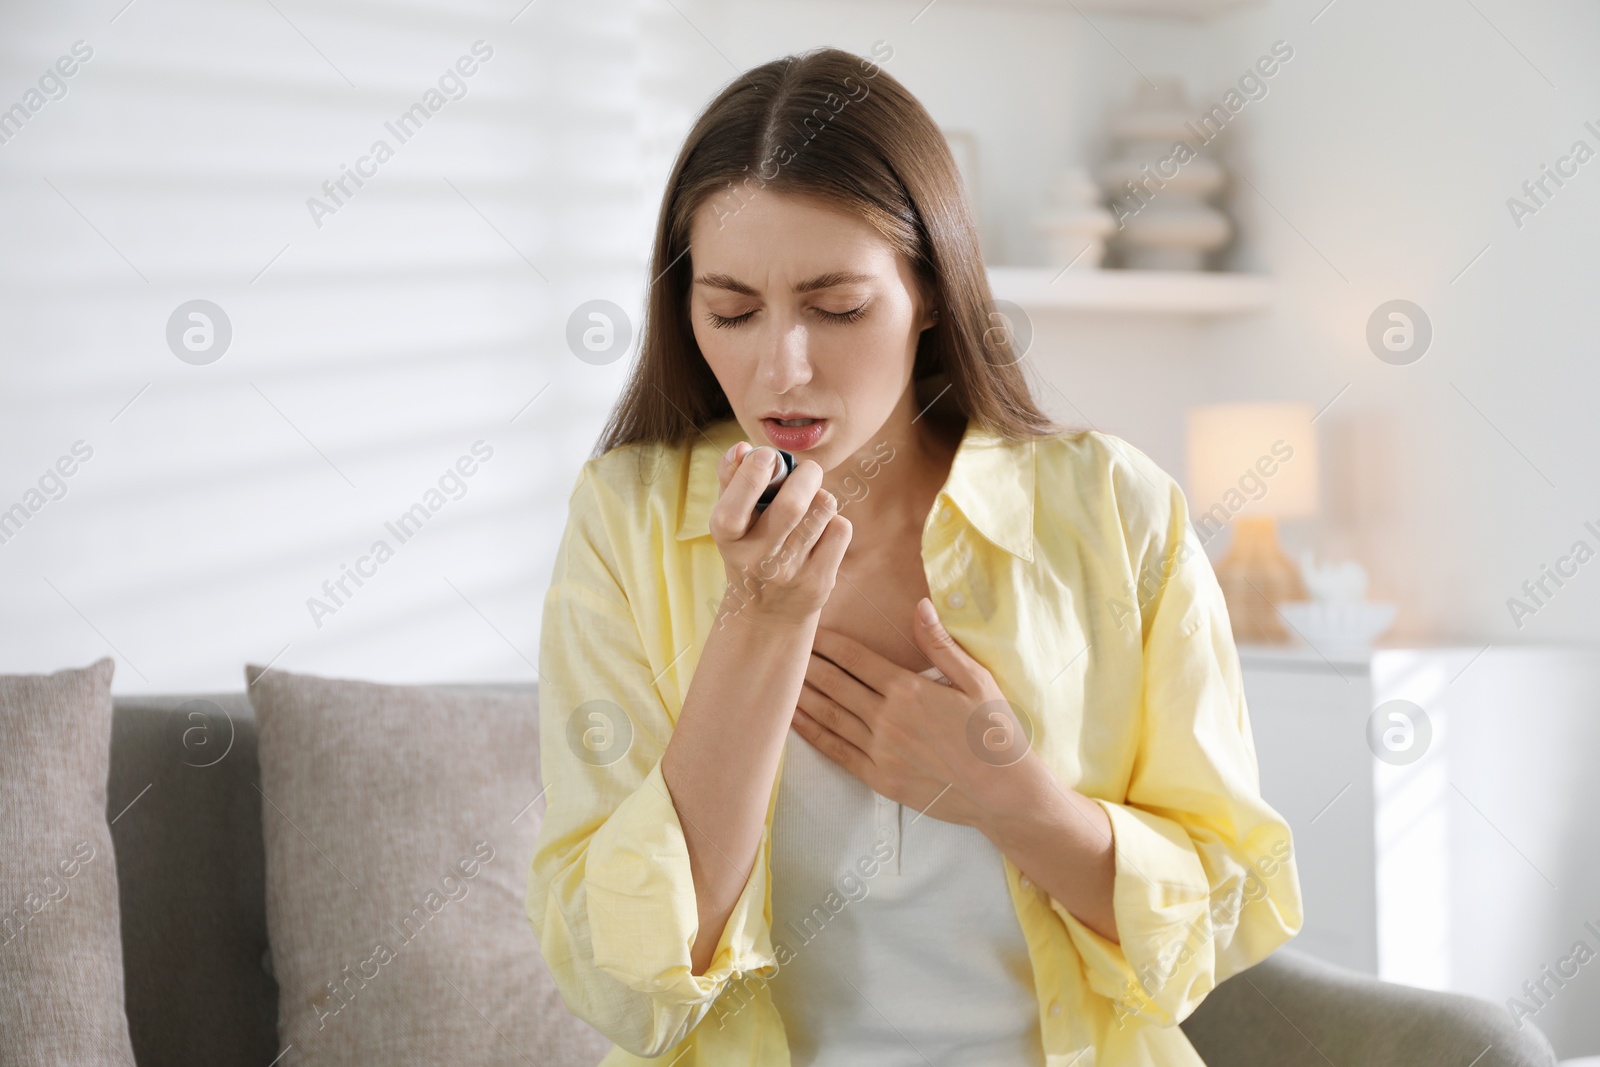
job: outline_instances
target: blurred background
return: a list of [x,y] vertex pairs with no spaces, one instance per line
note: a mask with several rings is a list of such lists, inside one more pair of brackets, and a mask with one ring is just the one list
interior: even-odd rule
[[394,682],[535,680],[541,605],[571,488],[634,356],[656,211],[668,168],[699,107],[746,68],[825,43],[872,57],[920,98],[946,132],[967,179],[1000,314],[1024,341],[1037,397],[1059,421],[1120,435],[1178,477],[1230,598],[1266,795],[1294,824],[1309,922],[1295,946],[1392,980],[1475,993],[1536,1021],[1564,1057],[1600,1053],[1600,866],[1594,847],[1600,746],[1600,471],[1594,462],[1600,307],[1591,295],[1600,218],[1600,7],[1577,0],[1427,0],[1396,6],[1349,0],[1095,0],[723,3],[658,0],[451,2],[111,0],[0,5],[0,672],[47,672],[114,655],[117,694],[238,691],[246,660],[316,674]]

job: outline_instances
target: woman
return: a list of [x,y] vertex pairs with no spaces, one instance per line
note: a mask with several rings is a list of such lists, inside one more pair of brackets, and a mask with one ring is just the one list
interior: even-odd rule
[[[828,48],[756,67],[719,94],[695,124],[670,176],[660,217],[642,354],[604,437],[578,477],[543,619],[540,662],[541,758],[547,802],[526,903],[540,947],[568,1006],[617,1044],[603,1064],[841,1064],[1200,1065],[1177,1025],[1219,981],[1257,962],[1300,930],[1300,899],[1288,825],[1264,802],[1226,609],[1175,482],[1142,453],[1109,434],[1058,428],[1037,409],[990,296],[959,174],[939,130],[919,103],[873,61]],[[780,447],[798,460],[768,508],[756,509]]]

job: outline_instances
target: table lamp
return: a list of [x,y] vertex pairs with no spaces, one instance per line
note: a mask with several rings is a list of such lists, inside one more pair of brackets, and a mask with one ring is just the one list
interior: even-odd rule
[[1188,500],[1195,529],[1203,545],[1226,525],[1233,530],[1227,553],[1213,568],[1224,595],[1236,641],[1271,644],[1292,640],[1275,605],[1308,598],[1297,565],[1286,555],[1278,539],[1277,521],[1314,516],[1318,500],[1318,459],[1312,406],[1294,403],[1235,403],[1192,407],[1188,413]]

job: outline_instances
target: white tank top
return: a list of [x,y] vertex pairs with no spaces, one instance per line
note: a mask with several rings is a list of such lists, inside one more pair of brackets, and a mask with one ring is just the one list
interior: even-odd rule
[[[793,1067],[925,1067],[929,1063],[959,1063],[966,1067],[1044,1067],[1038,1004],[1028,949],[1006,881],[1001,853],[979,829],[936,819],[883,797],[815,748],[792,727],[785,746],[771,842],[773,939],[781,966],[769,986],[787,1032]],[[949,684],[936,667],[922,675]]]

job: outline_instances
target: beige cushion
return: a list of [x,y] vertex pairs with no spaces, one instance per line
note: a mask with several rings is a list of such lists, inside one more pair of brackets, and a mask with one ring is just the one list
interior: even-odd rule
[[544,807],[540,794],[537,695],[470,687],[397,686],[317,677],[246,665],[246,680],[258,725],[268,927],[273,970],[280,987],[278,1035],[298,1064],[419,1065],[451,1063],[593,1067],[612,1046],[602,1035],[566,1011],[522,911],[526,880]]
[[[124,979],[116,864],[107,817],[107,784],[113,703],[110,691],[115,661],[106,656],[87,667],[48,675],[0,675],[0,1063],[128,1067],[134,1060],[124,1006]],[[117,798],[123,805],[137,798]],[[138,817],[136,806],[126,817]]]

